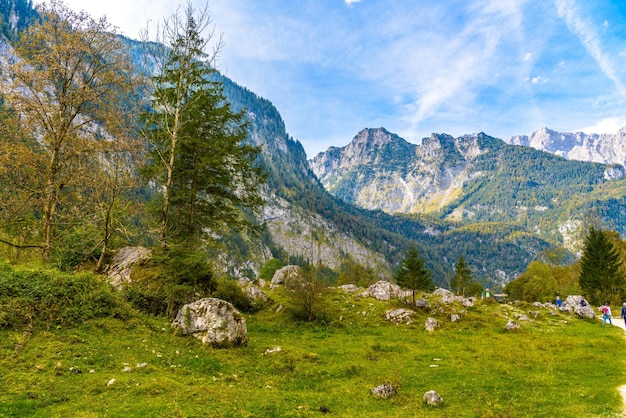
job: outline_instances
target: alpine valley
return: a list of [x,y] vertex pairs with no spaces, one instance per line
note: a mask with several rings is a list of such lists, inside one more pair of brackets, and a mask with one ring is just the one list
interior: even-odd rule
[[[380,277],[388,277],[411,244],[417,245],[437,284],[444,284],[453,273],[453,265],[461,255],[466,259],[474,276],[488,286],[501,285],[511,280],[544,250],[554,247],[567,249],[571,261],[580,247],[580,231],[587,220],[599,221],[607,227],[626,233],[626,186],[623,148],[598,145],[603,141],[609,145],[612,140],[598,136],[583,137],[578,134],[547,134],[538,139],[539,135],[511,138],[510,144],[482,133],[454,138],[445,134],[434,134],[417,146],[383,129],[362,129],[346,147],[333,147],[309,161],[301,144],[287,133],[279,111],[267,100],[221,75],[226,96],[236,111],[245,109],[249,122],[249,140],[261,146],[263,163],[268,168],[269,176],[263,191],[266,202],[258,222],[265,227],[261,237],[221,236],[222,250],[217,259],[221,267],[237,277],[255,277],[259,269],[268,258],[285,256],[335,270],[345,263],[359,264]],[[22,29],[23,23],[33,12],[29,2],[15,0],[2,3],[3,29],[0,50],[2,60],[12,56],[11,34]],[[127,39],[128,46],[138,55],[139,42]],[[574,157],[602,162],[573,161]],[[625,133],[618,136],[625,142]]]

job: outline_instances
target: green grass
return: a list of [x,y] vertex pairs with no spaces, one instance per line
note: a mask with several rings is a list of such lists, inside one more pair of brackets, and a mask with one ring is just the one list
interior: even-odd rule
[[[516,306],[487,303],[471,308],[445,307],[441,313],[420,312],[412,325],[394,325],[384,320],[384,311],[394,304],[335,292],[329,293],[329,325],[294,324],[283,312],[275,313],[278,303],[286,303],[281,291],[270,294],[276,302],[258,313],[247,316],[249,347],[221,350],[204,347],[195,338],[176,335],[169,327],[170,320],[133,314],[129,319],[91,318],[74,327],[54,326],[32,332],[0,330],[0,367],[3,385],[0,395],[0,416],[103,417],[301,417],[321,415],[318,408],[323,405],[336,417],[602,417],[619,416],[622,404],[617,388],[626,383],[624,332],[616,327],[603,327],[599,321],[584,321],[565,315],[552,316],[543,310],[533,322],[522,322],[519,331],[507,333],[502,331],[509,317],[537,309],[529,305]],[[377,399],[369,391],[384,382],[398,386],[398,395],[388,399]],[[424,392],[435,389],[444,399],[443,407],[427,407],[422,400]],[[431,334],[422,327],[427,316],[435,316],[442,326]],[[447,319],[451,312],[460,312],[463,320],[453,323]],[[266,351],[280,345],[281,351],[266,355]]]

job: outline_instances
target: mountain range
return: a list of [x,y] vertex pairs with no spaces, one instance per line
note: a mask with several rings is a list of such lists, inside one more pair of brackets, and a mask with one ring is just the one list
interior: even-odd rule
[[[345,148],[332,147],[309,162],[302,144],[288,134],[279,111],[266,99],[220,75],[225,95],[235,110],[245,110],[250,126],[248,139],[262,147],[262,159],[270,174],[263,191],[267,202],[258,221],[265,227],[262,237],[257,239],[233,235],[222,238],[223,251],[214,262],[233,275],[253,277],[264,262],[273,257],[337,269],[344,263],[356,263],[368,268],[375,276],[389,277],[410,245],[417,246],[437,284],[444,286],[453,273],[453,265],[461,255],[466,259],[475,277],[488,286],[504,284],[520,273],[542,250],[563,245],[575,251],[580,225],[590,213],[623,228],[626,213],[624,172],[619,167],[587,162],[573,161],[525,146],[511,145],[482,133],[454,138],[445,134],[434,134],[417,146],[383,129],[363,129]],[[14,0],[0,6],[3,22],[24,22],[17,12],[33,13],[31,4],[25,0]],[[5,58],[12,53],[10,35],[0,39],[0,53]],[[125,39],[136,57],[140,42]],[[3,29],[13,31],[21,28],[4,24]]]

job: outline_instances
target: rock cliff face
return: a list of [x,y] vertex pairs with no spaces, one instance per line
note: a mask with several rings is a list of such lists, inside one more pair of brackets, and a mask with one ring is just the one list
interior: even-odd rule
[[497,140],[488,137],[482,133],[455,138],[445,134],[434,134],[429,138],[425,138],[420,146],[412,144],[382,128],[374,129],[366,129],[357,134],[350,144],[342,148],[330,148],[327,152],[318,154],[310,163],[313,171],[331,194],[367,209],[379,209],[391,213],[406,213],[427,212],[440,209],[458,197],[464,182],[481,174],[470,171],[472,160],[492,148],[498,147]]
[[525,135],[513,136],[506,141],[510,144],[527,146],[552,153],[573,160],[596,162],[609,165],[614,164],[626,166],[626,127],[622,128],[615,134],[586,134],[582,132],[570,133],[557,132],[544,127],[536,131],[529,136]]

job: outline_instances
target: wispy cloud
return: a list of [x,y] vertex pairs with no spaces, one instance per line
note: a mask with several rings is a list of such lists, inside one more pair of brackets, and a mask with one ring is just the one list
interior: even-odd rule
[[[626,94],[626,90],[622,81],[618,76],[613,63],[609,55],[604,53],[602,46],[600,37],[592,22],[582,16],[578,8],[575,0],[556,0],[557,11],[559,15],[566,23],[571,32],[578,37],[584,47],[597,63],[603,74],[612,81],[621,94]],[[604,21],[603,25],[604,29],[608,26],[608,22]]]
[[362,0],[344,0],[345,2],[348,6],[352,6],[354,3],[358,3]]

